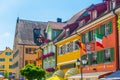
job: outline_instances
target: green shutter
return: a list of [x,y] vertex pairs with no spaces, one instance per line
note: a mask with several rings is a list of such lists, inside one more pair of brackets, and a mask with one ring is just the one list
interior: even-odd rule
[[100,55],[100,52],[98,50],[97,55],[97,63],[100,63],[100,57],[101,59]]
[[105,36],[105,24],[104,24],[100,26],[100,34],[103,36]]
[[104,60],[105,50],[101,50],[100,53],[101,59],[100,57],[100,62],[104,62]]
[[89,42],[90,42],[92,38],[91,39],[92,35],[91,37],[91,31],[88,32],[88,36]]
[[114,48],[110,48],[110,60],[113,61],[114,59]]
[[96,28],[95,31],[96,34],[99,34],[99,28]]
[[85,43],[85,34],[82,34],[82,42]]
[[109,21],[108,24],[109,30],[109,34],[113,33],[112,32],[112,21]]
[[91,65],[91,60],[92,54],[88,54],[88,65]]

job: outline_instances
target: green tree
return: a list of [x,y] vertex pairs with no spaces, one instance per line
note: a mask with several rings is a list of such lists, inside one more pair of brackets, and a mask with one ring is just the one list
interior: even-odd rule
[[43,80],[41,79],[45,78],[45,70],[44,70],[41,68],[33,65],[33,64],[29,64],[27,65],[20,70],[20,74],[24,76],[29,80],[37,79],[38,80]]
[[4,78],[8,78],[8,73],[5,69],[3,76],[4,74]]

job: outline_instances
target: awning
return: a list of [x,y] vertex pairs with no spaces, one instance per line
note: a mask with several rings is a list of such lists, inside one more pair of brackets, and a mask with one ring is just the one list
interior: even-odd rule
[[62,78],[57,76],[53,76],[53,77],[46,79],[49,80],[65,80]]
[[52,76],[58,76],[62,78],[64,77],[64,72],[62,70],[58,70],[52,74],[54,75]]
[[[94,77],[101,78],[101,76],[106,75],[112,72],[95,72],[93,73],[83,73],[83,78],[90,78]],[[81,74],[79,74],[72,76],[68,77],[68,79],[70,79],[81,78]]]
[[0,75],[0,77],[5,77],[2,75]]
[[69,77],[70,76],[74,76],[72,75],[78,74],[78,72],[76,68],[72,68],[68,70],[65,74],[65,78]]
[[116,79],[120,79],[120,70],[118,70],[109,75],[101,79],[102,80],[111,80]]

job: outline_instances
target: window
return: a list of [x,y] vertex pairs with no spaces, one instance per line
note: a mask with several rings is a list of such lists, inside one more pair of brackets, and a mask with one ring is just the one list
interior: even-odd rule
[[90,54],[92,55],[91,63],[93,64],[97,64],[97,54],[95,53]]
[[92,19],[95,19],[97,16],[97,11],[95,9],[92,13]]
[[14,59],[10,58],[9,61],[12,62],[13,60]]
[[62,49],[62,54],[66,53],[66,45],[64,45],[60,48]]
[[112,33],[112,21],[110,21],[100,26],[100,34],[104,36],[106,36]]
[[83,59],[88,60],[87,64],[85,65],[92,65],[102,63],[112,62],[114,59],[114,48],[110,48],[106,49],[92,53],[87,54],[82,56],[82,61]]
[[112,48],[104,50],[104,62],[109,62],[114,60],[114,48]]
[[3,69],[5,68],[5,65],[0,65],[0,68]]
[[85,20],[82,20],[79,24],[80,27],[84,25],[85,24]]
[[12,69],[12,65],[9,65],[9,69]]
[[77,40],[73,42],[73,50],[78,50],[79,49],[79,45],[77,44],[78,40]]
[[69,52],[69,44],[66,44],[66,52]]
[[82,39],[82,43],[87,43],[91,41],[94,41],[95,39],[95,33],[100,34],[103,36],[107,36],[112,33],[112,21],[110,21],[106,23],[101,25],[99,28],[94,28],[96,29],[91,30],[88,32],[84,33],[81,35]]
[[6,52],[6,55],[11,55],[11,52]]
[[66,44],[66,52],[70,52],[73,51],[73,42],[69,42],[71,43]]
[[69,50],[70,52],[73,51],[73,42],[70,42],[69,45]]
[[89,36],[89,42],[95,40],[95,35],[94,37],[95,32],[96,31],[92,30],[88,32]]
[[5,58],[0,58],[0,62],[4,62],[5,60]]
[[66,31],[66,36],[69,36],[70,32],[69,28],[67,28]]
[[40,29],[34,29],[34,42],[37,43],[37,38],[40,34]]
[[49,45],[48,48],[48,52],[51,52],[51,45]]
[[53,37],[54,39],[57,35],[57,31],[54,30],[53,33]]
[[26,48],[26,52],[27,54],[31,53],[31,48]]
[[61,47],[58,47],[58,55],[61,55],[62,53],[62,52],[61,49],[62,51]]
[[9,72],[9,77],[12,77],[12,72]]
[[88,33],[85,33],[85,43],[89,42]]

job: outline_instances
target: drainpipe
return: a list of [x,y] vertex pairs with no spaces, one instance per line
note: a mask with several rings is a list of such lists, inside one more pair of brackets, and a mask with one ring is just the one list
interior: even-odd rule
[[[114,15],[115,15],[116,19],[115,23],[116,21],[116,49],[117,47],[116,51],[117,55],[116,53],[117,60],[116,67],[117,65],[117,70],[120,69],[120,65],[119,67],[120,61],[119,63],[120,59],[119,48],[119,36],[118,27],[117,20],[118,22],[118,17],[116,13],[115,13],[115,9],[112,9]],[[117,56],[118,56],[118,57],[117,58]]]

